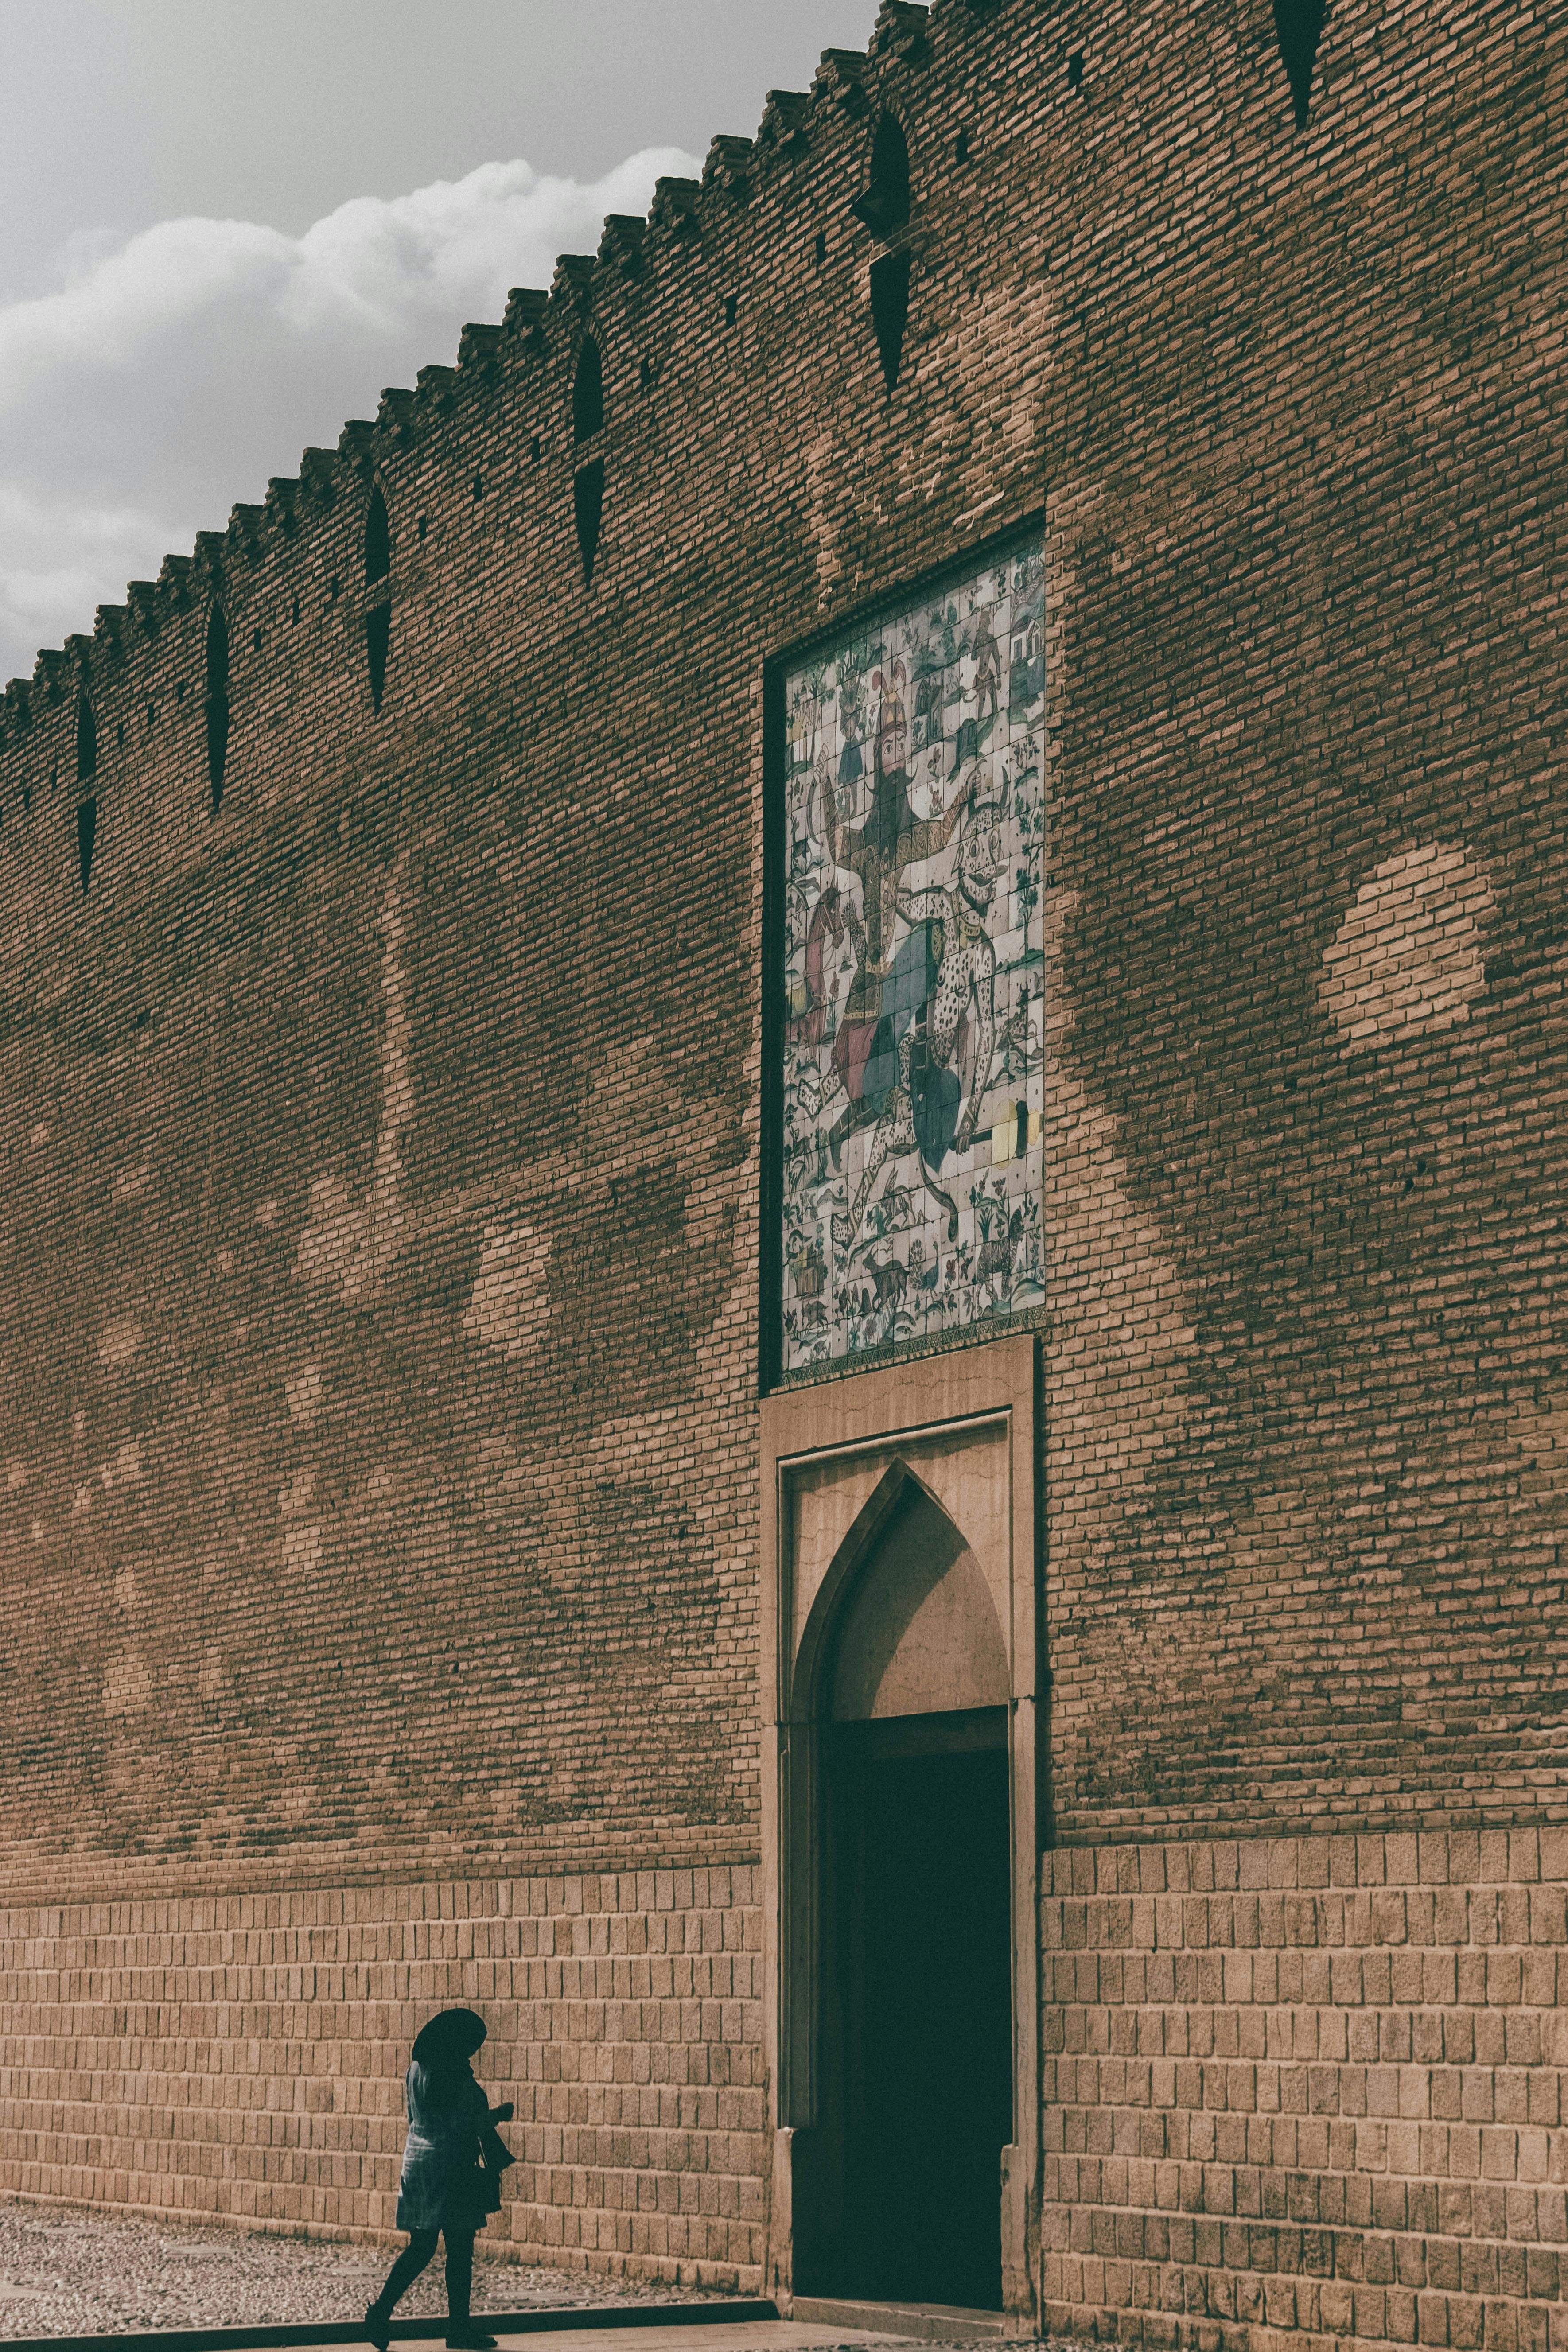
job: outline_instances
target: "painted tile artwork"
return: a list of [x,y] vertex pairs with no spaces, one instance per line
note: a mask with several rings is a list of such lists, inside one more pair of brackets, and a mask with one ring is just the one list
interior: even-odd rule
[[1042,1302],[1041,1192],[1044,604],[1042,551],[1035,541],[948,588],[864,625],[786,677],[782,1363],[784,1370],[971,1325]]

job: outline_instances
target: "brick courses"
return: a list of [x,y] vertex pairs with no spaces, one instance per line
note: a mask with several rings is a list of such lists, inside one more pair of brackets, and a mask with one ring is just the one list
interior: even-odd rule
[[1568,1952],[1563,1945],[1568,1829],[1235,1841],[1057,1853],[1043,1906],[1045,2089],[1044,2304],[1051,2327],[1210,2352],[1289,2332],[1374,2343],[1521,2347],[1561,2343],[1568,2249]]
[[491,2029],[479,2069],[493,2095],[515,2099],[509,2200],[486,2242],[518,2257],[719,2284],[759,2283],[764,2140],[758,2011],[761,1926],[751,1870],[695,1869],[645,1873],[62,1905],[0,1914],[0,2000],[28,2021],[0,2069],[0,2158],[9,2189],[31,2196],[241,2220],[249,2227],[365,2237],[392,2231],[404,2128],[401,2078],[412,2036],[430,2009],[453,2000],[480,2005]]
[[[0,2184],[313,2230],[384,2230],[395,2173],[395,2109],[414,2010],[491,1965],[543,2004],[495,2053],[537,2090],[519,2244],[752,2282],[763,2254],[765,2083],[756,2020],[763,667],[768,658],[1042,517],[1047,587],[1045,1647],[1053,1670],[1042,2292],[1061,2323],[1265,2352],[1279,2333],[1515,2347],[1546,2342],[1563,2188],[1563,1280],[1561,14],[1330,1],[1309,120],[1295,128],[1269,1],[886,6],[868,56],[465,338],[6,695],[0,724],[0,1565],[9,1622],[0,1891],[13,1906],[1,2071]],[[910,320],[900,374],[887,391],[866,297],[874,241],[849,215],[879,106],[892,105],[913,159]],[[222,602],[230,648],[219,811],[208,777],[208,615]],[[573,478],[586,456],[605,464],[604,517],[590,587],[577,552]],[[573,380],[585,333],[604,357],[605,424],[573,440]],[[547,1974],[589,1917],[592,1997]],[[391,520],[387,580],[366,580],[373,487]],[[386,679],[373,709],[366,618],[389,603]],[[446,1916],[502,1951],[420,1950]],[[79,782],[79,705],[94,713],[96,761]]]

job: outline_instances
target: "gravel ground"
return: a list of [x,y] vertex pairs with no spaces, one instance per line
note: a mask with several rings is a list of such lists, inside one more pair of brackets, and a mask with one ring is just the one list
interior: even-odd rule
[[[384,2278],[391,2252],[360,2245],[304,2241],[197,2222],[145,2220],[0,2198],[0,2344],[8,2338],[358,2319]],[[474,2312],[552,2307],[609,2310],[625,2304],[699,2301],[722,2291],[534,2267],[485,2256],[482,2234],[475,2249]],[[398,2317],[445,2316],[443,2257],[440,2253],[399,2305]],[[829,2327],[811,2352],[917,2352],[907,2338],[856,2336],[843,2346]],[[1006,2352],[1090,2352],[1089,2348],[1055,2338],[1007,2345]],[[716,2329],[712,2352],[732,2352],[743,2332]],[[918,2352],[975,2352],[924,2342]]]
[[[304,2241],[195,2222],[143,2220],[0,2199],[0,2338],[356,2319],[379,2288],[390,2265],[390,2249]],[[473,2308],[479,2311],[541,2306],[604,2307],[626,2303],[701,2300],[702,2289],[531,2267],[485,2256],[482,2234],[476,2247]],[[443,2259],[441,2252],[399,2305],[399,2317],[446,2314]]]

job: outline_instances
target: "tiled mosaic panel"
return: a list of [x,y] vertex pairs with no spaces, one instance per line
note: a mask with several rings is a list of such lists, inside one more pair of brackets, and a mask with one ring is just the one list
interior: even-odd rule
[[1041,1246],[1043,562],[1035,542],[948,589],[860,627],[786,679],[787,850],[783,1104],[783,1367],[788,1370],[1008,1315],[1043,1298]]

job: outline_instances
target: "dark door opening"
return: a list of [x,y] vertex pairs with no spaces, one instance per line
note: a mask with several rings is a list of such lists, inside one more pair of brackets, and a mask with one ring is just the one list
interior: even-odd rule
[[828,1884],[829,1983],[825,2055],[834,2074],[841,2152],[837,2226],[826,2232],[832,2293],[1001,2308],[1000,2155],[1012,2135],[1012,2047],[1006,1710],[992,1707],[965,1715],[906,1717],[833,1727],[829,1760]]

